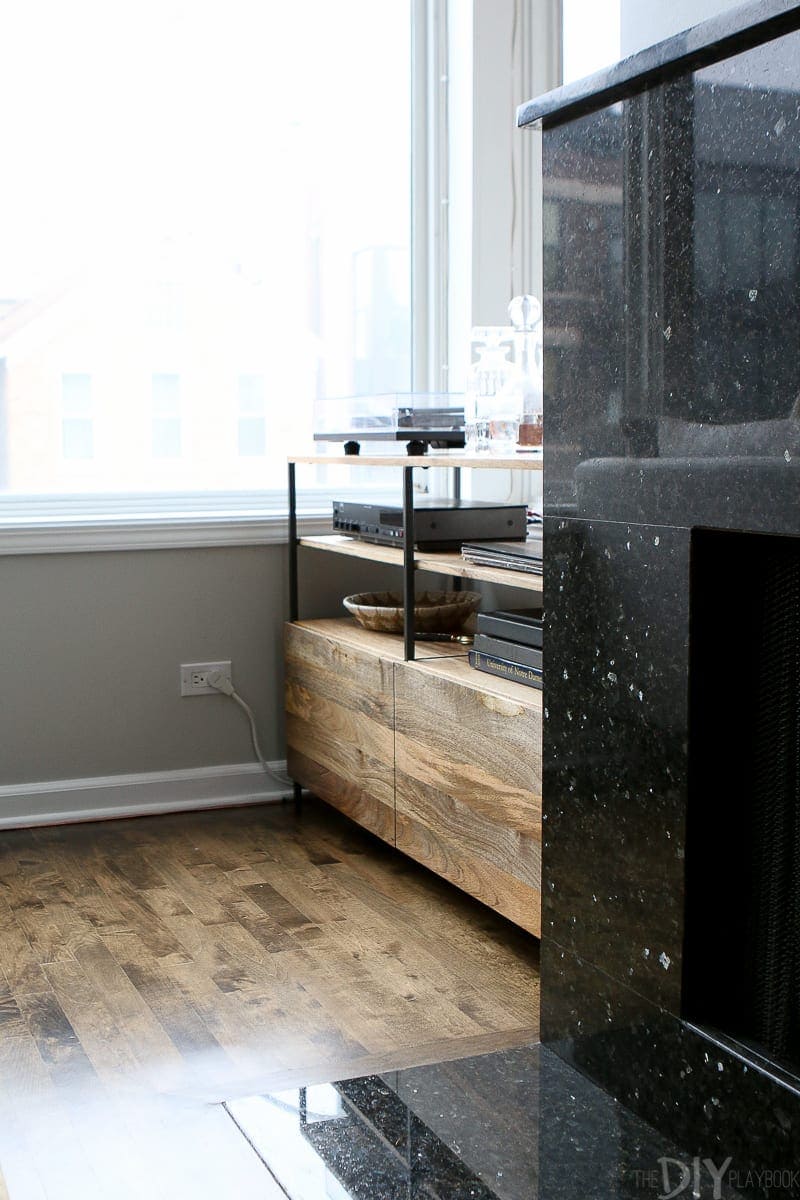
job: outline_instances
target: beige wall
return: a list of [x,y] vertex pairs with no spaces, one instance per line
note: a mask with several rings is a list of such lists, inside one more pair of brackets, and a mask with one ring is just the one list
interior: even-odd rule
[[[247,762],[253,758],[246,718],[229,699],[215,696],[181,699],[177,674],[180,662],[232,659],[235,686],[254,709],[267,758],[282,759],[281,642],[286,605],[286,546],[55,554],[0,557],[0,785]],[[339,614],[341,595],[366,588],[400,584],[399,572],[319,553],[304,552],[304,616]]]

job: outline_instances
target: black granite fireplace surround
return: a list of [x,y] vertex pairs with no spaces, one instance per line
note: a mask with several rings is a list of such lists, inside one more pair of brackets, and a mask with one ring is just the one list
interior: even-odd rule
[[[777,827],[769,810],[778,786],[797,789],[797,717],[784,686],[785,739],[778,751],[765,739],[777,709],[752,653],[753,620],[742,620],[749,644],[736,646],[737,612],[768,603],[783,605],[784,630],[761,647],[775,678],[789,670],[787,627],[800,628],[799,601],[769,555],[800,533],[800,6],[774,0],[738,9],[593,78],[523,107],[520,122],[543,122],[545,277],[545,491],[547,670],[545,699],[542,1037],[551,1048],[689,1151],[760,1171],[800,1169],[800,1062],[796,1025],[800,915],[796,905],[798,860],[780,858],[800,817],[784,798]],[[783,1016],[762,999],[764,984],[789,979]],[[800,1193],[768,1186],[763,1175],[753,1195],[786,1196]],[[772,934],[762,904],[781,915],[780,931]]]

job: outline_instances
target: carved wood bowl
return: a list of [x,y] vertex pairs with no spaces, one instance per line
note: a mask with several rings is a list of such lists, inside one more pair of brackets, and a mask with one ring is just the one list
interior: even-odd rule
[[[426,591],[416,594],[415,611],[415,630],[422,633],[444,633],[460,631],[470,615],[478,609],[481,599],[480,594],[468,591]],[[403,633],[403,598],[400,592],[367,592],[346,597],[343,601],[344,606],[363,627],[380,632]]]

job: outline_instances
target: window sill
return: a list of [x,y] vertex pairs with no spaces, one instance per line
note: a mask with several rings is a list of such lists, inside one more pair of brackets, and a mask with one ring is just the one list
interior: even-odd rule
[[[283,544],[288,542],[288,518],[284,512],[255,517],[245,517],[236,515],[169,517],[127,517],[100,519],[43,519],[0,524],[0,555],[194,548]],[[330,532],[330,518],[319,513],[298,518],[298,532],[303,535]]]

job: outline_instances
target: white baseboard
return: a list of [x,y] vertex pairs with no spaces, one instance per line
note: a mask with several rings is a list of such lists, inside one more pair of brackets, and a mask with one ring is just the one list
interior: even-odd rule
[[[0,829],[97,820],[279,801],[291,793],[291,785],[283,786],[265,774],[260,765],[251,763],[178,770],[7,785],[0,786]],[[286,762],[269,763],[274,770],[285,773]]]

